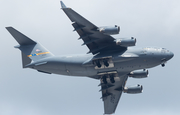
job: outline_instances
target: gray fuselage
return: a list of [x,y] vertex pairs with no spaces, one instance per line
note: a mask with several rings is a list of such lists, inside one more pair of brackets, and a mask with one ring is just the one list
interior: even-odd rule
[[[116,71],[119,73],[123,72],[124,73],[128,73],[135,70],[142,69],[150,68],[164,63],[173,57],[173,53],[163,48],[147,47],[145,48],[129,48],[124,52],[118,52],[103,54],[93,55],[89,54],[72,56],[55,56],[47,58],[45,58],[34,63],[31,63],[28,67],[35,69],[41,72],[59,74],[63,75],[78,76],[86,76],[96,78],[94,79],[99,79],[98,75],[97,74],[101,72],[112,71]],[[110,56],[112,60],[113,64],[113,67],[103,68],[104,69],[98,68],[96,68],[92,61],[93,59],[107,57]]]

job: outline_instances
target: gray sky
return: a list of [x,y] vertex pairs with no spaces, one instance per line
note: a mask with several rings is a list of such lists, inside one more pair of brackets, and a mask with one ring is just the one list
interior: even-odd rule
[[[37,72],[30,69],[22,69],[20,51],[12,47],[18,44],[5,29],[6,26],[12,26],[34,40],[39,42],[56,55],[76,54],[85,53],[89,50],[85,46],[81,46],[82,42],[83,41],[77,40],[78,36],[76,32],[72,32],[73,28],[70,21],[60,8],[59,0],[0,0],[0,12],[1,16],[0,25],[1,56],[0,65],[1,74],[0,79],[0,115],[73,115],[103,115],[103,103],[100,99],[101,95],[99,91],[100,87],[98,87],[99,82],[100,81],[84,77],[85,78],[56,75],[49,75]],[[142,94],[133,95],[127,94],[123,94],[118,105],[115,115],[158,115],[160,114],[167,115],[171,114],[176,115],[180,115],[180,105],[179,101],[180,93],[180,88],[179,83],[180,79],[178,71],[179,71],[180,57],[179,49],[180,43],[180,1],[176,0],[110,0],[64,0],[63,2],[68,6],[72,8],[97,26],[121,25],[121,34],[114,37],[129,37],[133,36],[137,38],[137,47],[154,46],[164,47],[175,53],[175,55],[172,60],[169,61],[164,68],[159,66],[149,70],[150,74],[148,78],[142,79],[135,79],[129,78],[127,85],[143,84],[144,90]]]

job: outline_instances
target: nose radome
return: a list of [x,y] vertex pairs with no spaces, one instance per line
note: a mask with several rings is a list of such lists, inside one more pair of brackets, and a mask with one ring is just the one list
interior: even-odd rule
[[174,55],[174,53],[173,52],[169,52],[168,56],[168,60],[170,60]]
[[173,54],[175,53],[171,52],[170,53],[171,58],[175,55]]

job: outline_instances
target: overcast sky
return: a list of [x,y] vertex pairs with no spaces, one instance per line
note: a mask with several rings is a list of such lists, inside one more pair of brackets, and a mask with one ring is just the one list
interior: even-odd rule
[[[39,42],[56,55],[77,54],[89,52],[86,46],[81,46],[82,42],[81,40],[77,40],[79,36],[76,32],[73,32],[73,28],[70,21],[60,8],[59,0],[0,0],[0,44],[1,53],[0,68],[1,72],[0,81],[0,115],[102,115],[104,110],[102,100],[100,100],[101,94],[99,91],[100,87],[98,87],[99,81],[85,77],[84,78],[59,75],[51,75],[40,73],[34,70],[28,69],[22,69],[21,58],[20,51],[13,48],[17,43],[4,27],[12,26],[34,40]],[[169,61],[163,69],[161,66],[149,69],[150,77],[143,79],[135,79],[129,78],[127,85],[141,84],[144,88],[143,93],[134,95],[127,94],[123,94],[119,102],[115,115],[180,115],[180,104],[179,100],[180,94],[180,78],[179,74],[180,56],[180,1],[178,0],[96,0],[64,0],[63,2],[93,23],[98,26],[105,26],[118,25],[122,28],[120,34],[114,37],[129,37],[133,36],[137,38],[137,42],[136,47],[157,46],[166,48],[175,53],[175,55],[172,60]]]

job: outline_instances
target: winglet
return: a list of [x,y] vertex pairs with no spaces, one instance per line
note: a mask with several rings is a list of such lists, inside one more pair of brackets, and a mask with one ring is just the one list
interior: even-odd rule
[[60,1],[62,9],[65,8],[67,8],[63,2],[61,1]]

